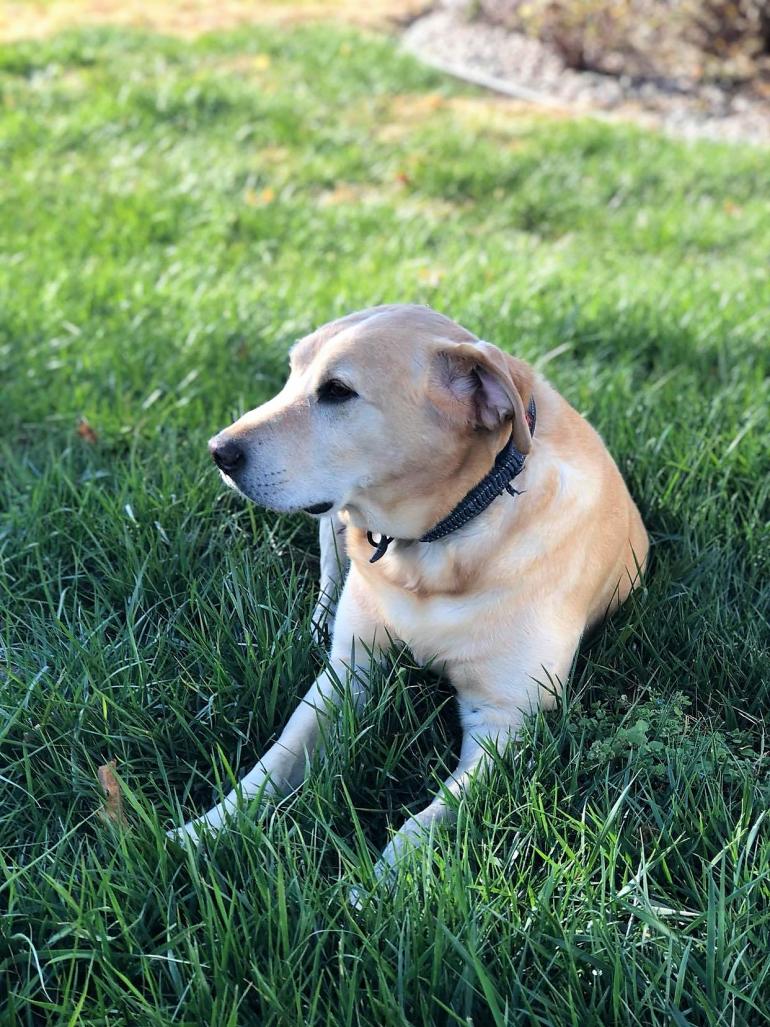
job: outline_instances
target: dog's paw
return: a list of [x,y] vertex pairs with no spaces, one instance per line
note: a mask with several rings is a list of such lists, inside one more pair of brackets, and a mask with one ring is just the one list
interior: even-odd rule
[[348,892],[348,904],[357,911],[361,911],[379,896],[391,894],[395,888],[398,876],[398,869],[396,865],[392,864],[381,858],[373,867],[374,883],[372,888],[368,889],[363,885],[353,885]]
[[361,912],[370,901],[372,897],[371,892],[366,891],[362,886],[357,885],[350,888],[348,892],[348,905],[355,910]]
[[223,823],[223,819],[215,809],[206,814],[186,822],[180,826],[172,828],[166,831],[166,837],[183,847],[188,844],[199,845],[207,837],[213,837],[221,827]]
[[194,820],[177,827],[169,829],[165,832],[167,839],[174,842],[178,845],[183,847],[188,844],[199,845],[202,839],[204,828],[198,829]]

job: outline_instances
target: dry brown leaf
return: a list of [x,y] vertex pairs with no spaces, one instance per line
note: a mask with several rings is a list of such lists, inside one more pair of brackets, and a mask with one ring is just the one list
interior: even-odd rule
[[124,812],[120,786],[115,776],[116,762],[112,760],[106,764],[99,767],[97,771],[98,780],[105,793],[105,800],[103,805],[98,811],[98,815],[105,823],[109,823],[123,827],[127,825],[127,819]]
[[98,435],[90,424],[87,419],[83,417],[80,420],[77,427],[77,434],[83,441],[91,445],[96,444],[98,440]]
[[248,205],[254,207],[263,207],[268,205],[274,201],[276,197],[276,191],[271,187],[266,187],[259,192],[249,189],[244,193],[244,202]]

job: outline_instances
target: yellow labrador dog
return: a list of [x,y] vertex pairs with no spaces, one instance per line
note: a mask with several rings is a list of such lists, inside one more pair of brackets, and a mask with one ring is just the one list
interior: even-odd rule
[[449,816],[468,781],[518,730],[528,712],[551,705],[583,635],[617,607],[639,582],[649,549],[645,527],[616,466],[596,431],[541,377],[528,366],[427,307],[409,305],[374,307],[328,323],[295,345],[287,384],[275,398],[241,418],[210,441],[210,452],[225,481],[262,506],[285,512],[303,510],[320,519],[322,581],[317,617],[334,617],[329,669],[321,673],[275,743],[223,802],[178,830],[191,835],[220,828],[242,800],[258,794],[277,795],[297,787],[341,695],[339,681],[347,682],[356,703],[365,700],[369,667],[397,638],[407,644],[416,658],[442,669],[457,691],[463,738],[458,766],[434,800],[397,831],[377,864],[380,873],[394,865],[404,846],[416,842],[430,825]]

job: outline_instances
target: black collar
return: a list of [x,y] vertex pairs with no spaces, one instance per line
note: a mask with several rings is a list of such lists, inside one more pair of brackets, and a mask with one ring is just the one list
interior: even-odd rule
[[[509,484],[520,474],[524,467],[525,455],[515,447],[512,434],[505,446],[498,454],[491,470],[477,485],[473,487],[449,514],[418,540],[422,542],[431,542],[441,539],[455,531],[486,510],[493,501],[506,490],[511,496],[521,494]],[[394,539],[383,534],[376,543],[372,532],[367,532],[367,539],[375,550],[369,562],[374,563],[383,557]],[[534,435],[536,420],[536,408],[534,396],[530,397],[526,418],[530,431]]]

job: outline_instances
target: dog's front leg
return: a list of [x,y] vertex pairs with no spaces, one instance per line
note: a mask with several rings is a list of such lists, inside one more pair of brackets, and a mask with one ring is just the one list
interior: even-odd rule
[[341,597],[329,666],[318,677],[290,718],[278,739],[257,764],[221,802],[203,815],[167,833],[172,837],[186,834],[195,839],[201,832],[219,830],[240,804],[257,795],[280,796],[299,786],[304,778],[307,767],[323,733],[331,728],[334,714],[348,692],[357,708],[365,697],[372,658],[388,640],[385,632],[361,594],[360,584],[349,578]]
[[[458,766],[453,774],[445,781],[441,791],[427,807],[407,820],[385,849],[374,869],[379,878],[391,876],[404,850],[420,844],[429,835],[432,825],[454,818],[458,802],[471,780],[492,765],[494,751],[500,752],[517,736],[527,714],[553,705],[556,693],[568,676],[570,667],[584,625],[577,621],[559,623],[541,613],[541,623],[529,628],[520,644],[509,649],[500,661],[449,677],[464,697],[459,700],[459,711],[464,734]],[[544,651],[550,654],[545,661],[540,656]]]
[[319,596],[312,618],[312,630],[316,641],[323,642],[331,637],[338,600],[350,563],[346,552],[345,537],[346,525],[338,516],[322,518],[319,527],[320,563],[320,579]]
[[[317,745],[322,728],[326,728],[331,713],[340,703],[349,668],[341,661],[332,660],[329,667],[320,674],[290,718],[278,739],[224,800],[200,817],[186,823],[182,828],[169,832],[172,836],[181,832],[195,837],[206,829],[217,831],[240,804],[261,793],[274,798],[286,794],[301,784],[308,763]],[[366,667],[357,666],[349,670],[350,690],[353,700],[357,703],[363,696],[366,678]]]
[[512,724],[504,729],[482,724],[464,733],[459,760],[456,769],[444,782],[440,791],[429,805],[408,819],[394,836],[383,852],[374,869],[377,877],[382,878],[391,875],[405,850],[411,847],[417,847],[429,836],[432,825],[453,820],[456,815],[457,804],[471,780],[492,763],[491,752],[495,747],[502,750],[509,739],[515,735],[517,725]]

